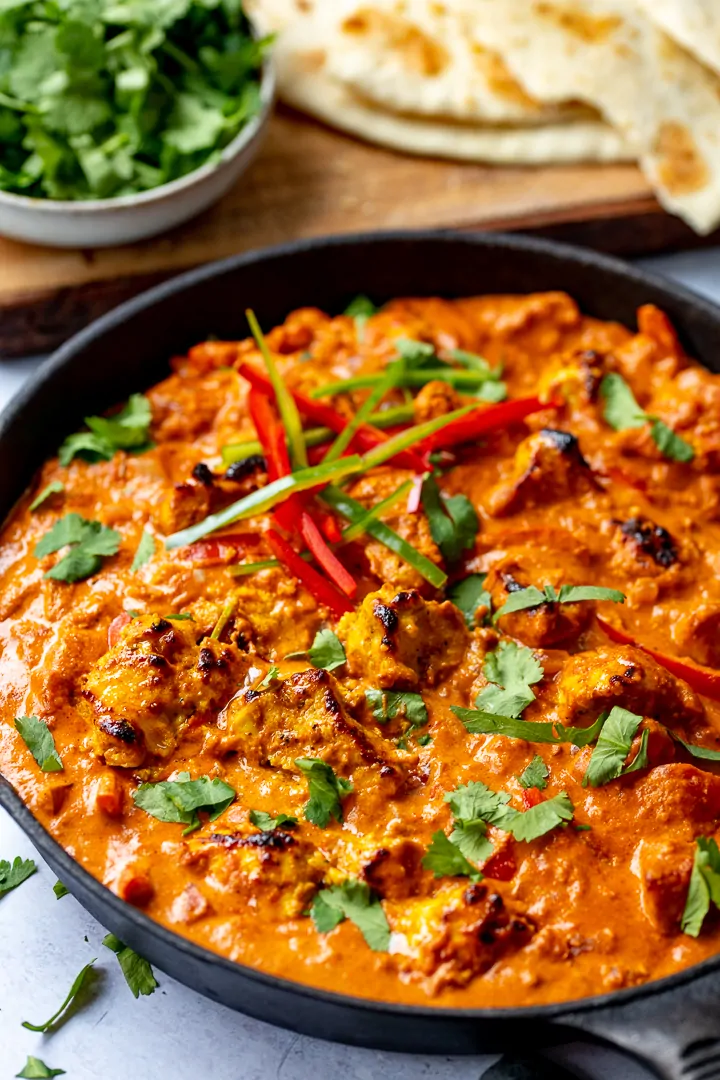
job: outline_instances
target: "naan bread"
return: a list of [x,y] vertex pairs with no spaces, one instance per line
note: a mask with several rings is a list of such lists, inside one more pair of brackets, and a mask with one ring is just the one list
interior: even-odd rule
[[244,7],[248,15],[257,22],[258,26],[265,32],[273,32],[280,31],[297,20],[312,13],[315,6],[316,0],[245,0]]
[[720,73],[720,3],[716,0],[636,0],[646,15],[674,39],[715,71]]
[[303,23],[294,25],[281,35],[275,53],[281,97],[289,104],[320,119],[328,124],[368,141],[413,154],[500,164],[538,164],[589,161],[605,162],[627,160],[628,153],[620,137],[606,125],[593,121],[549,125],[542,127],[487,127],[404,116],[381,109],[364,100],[328,74],[326,51],[319,47],[312,28]]
[[328,49],[328,74],[353,89],[359,96],[392,112],[485,123],[543,124],[576,117],[580,110],[562,105],[542,105],[527,94],[496,52],[483,46],[475,34],[472,0],[469,5],[460,0],[444,4],[431,0],[328,0],[319,5],[314,23],[318,42]]
[[662,204],[688,221],[699,233],[708,233],[720,223],[720,80],[647,20],[634,5],[611,0],[475,0],[479,31],[487,45],[498,50],[531,95],[550,104],[576,98],[596,107],[635,151]]

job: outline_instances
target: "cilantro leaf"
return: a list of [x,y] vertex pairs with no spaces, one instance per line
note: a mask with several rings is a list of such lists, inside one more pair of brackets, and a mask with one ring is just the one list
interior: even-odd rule
[[484,584],[487,574],[472,574],[449,587],[448,592],[448,597],[461,612],[469,629],[473,630],[477,624],[477,614],[478,608],[483,607],[491,610],[491,596],[485,589]]
[[546,585],[543,590],[533,586],[511,593],[504,605],[495,612],[493,623],[503,616],[522,610],[534,608],[547,603],[574,603],[592,600],[603,600],[621,603],[625,602],[625,594],[618,590],[595,586],[584,586],[562,585],[558,591],[552,585]]
[[65,885],[58,879],[53,886],[53,891],[57,900],[67,895],[70,895],[69,891]]
[[459,787],[454,791],[446,794],[445,799],[451,806],[456,819],[466,822],[480,820],[511,833],[517,841],[529,841],[537,839],[564,822],[571,820],[574,812],[573,805],[566,793],[562,792],[552,799],[544,801],[524,812],[517,811],[509,805],[510,795],[505,792],[495,792],[479,780]]
[[274,817],[266,812],[262,811],[251,810],[249,814],[251,823],[263,831],[269,832],[281,828],[294,828],[298,823],[298,818],[282,813]]
[[131,572],[136,572],[152,559],[156,549],[156,542],[154,536],[144,530],[131,565]]
[[394,341],[394,345],[399,355],[409,368],[414,368],[426,366],[428,361],[432,361],[435,366],[436,350],[434,344],[407,338],[399,338]]
[[23,859],[17,855],[12,863],[6,860],[0,860],[0,897],[20,885],[36,872],[37,867],[34,861],[30,859]]
[[35,557],[40,558],[58,551],[65,547],[70,549],[44,577],[71,583],[83,580],[99,570],[103,558],[113,555],[118,551],[121,539],[120,534],[96,521],[90,521],[75,513],[71,513],[56,522],[52,529],[41,538],[34,550]]
[[324,933],[333,929],[346,918],[355,924],[362,934],[367,945],[374,951],[388,952],[391,931],[380,900],[372,891],[367,884],[353,879],[349,879],[343,883],[323,889],[316,895],[311,908],[311,915],[318,931]]
[[526,789],[530,789],[535,788],[539,790],[544,790],[547,786],[547,781],[550,771],[540,755],[535,755],[530,763],[519,777],[519,781],[522,787]]
[[133,794],[134,804],[160,821],[181,823],[188,827],[183,831],[184,836],[200,827],[199,810],[208,813],[210,822],[216,820],[236,799],[236,791],[220,779],[211,779],[206,776],[191,781],[189,773],[179,773],[177,780],[141,784]]
[[53,481],[45,487],[31,503],[29,508],[30,512],[34,512],[38,509],[49,499],[56,494],[64,493],[65,488],[63,483],[59,481]]
[[694,459],[695,453],[694,448],[677,434],[661,420],[654,418],[650,418],[652,421],[651,436],[660,451],[665,457],[678,462],[686,463]]
[[134,394],[117,414],[109,417],[94,416],[86,417],[85,422],[90,431],[69,436],[60,447],[58,455],[61,464],[67,466],[75,456],[80,456],[90,461],[111,460],[117,450],[140,450],[147,447],[149,440],[149,429],[152,418],[150,403],[143,394]]
[[147,996],[151,995],[159,985],[155,977],[150,963],[121,941],[113,934],[109,932],[103,940],[103,945],[115,953],[126,981],[136,1000],[140,995]]
[[698,759],[716,761],[720,761],[720,751],[688,743],[681,738],[674,732],[670,732],[673,738],[684,747],[686,751],[694,757]]
[[83,967],[73,982],[66,997],[56,1012],[45,1022],[37,1025],[26,1021],[21,1022],[23,1027],[34,1032],[46,1033],[55,1027],[58,1021],[66,1012],[78,996],[86,984],[96,960],[92,960]]
[[63,770],[63,765],[56,749],[53,735],[48,726],[35,715],[29,716],[20,716],[15,719],[15,726],[21,737],[30,751],[42,772],[55,772]]
[[343,644],[334,632],[329,629],[321,629],[316,634],[312,646],[306,652],[302,651],[288,654],[284,659],[300,659],[306,656],[316,668],[331,671],[336,669],[346,663],[346,654]]
[[21,1072],[15,1075],[22,1080],[45,1080],[65,1074],[65,1070],[49,1068],[41,1059],[32,1056],[28,1056],[27,1061]]
[[486,656],[482,670],[491,685],[484,687],[477,696],[476,703],[478,709],[488,712],[511,717],[519,716],[525,708],[535,700],[535,693],[529,688],[541,681],[544,676],[544,669],[530,648],[511,642],[501,642],[497,649]]
[[272,665],[266,673],[262,680],[255,686],[256,691],[268,689],[279,677],[279,669],[276,665]]
[[305,807],[305,816],[308,821],[322,828],[327,826],[333,817],[338,823],[343,821],[342,799],[353,790],[353,784],[349,781],[337,776],[331,766],[316,758],[296,758],[295,764],[307,778],[310,798]]
[[[583,781],[583,786],[599,787],[629,771],[625,769],[625,762],[631,748],[632,742],[642,722],[642,717],[616,705],[608,715],[590,759]],[[641,744],[639,755],[643,754],[643,745]],[[643,767],[634,764],[636,768]]]
[[345,310],[344,314],[354,319],[358,341],[363,342],[366,323],[370,317],[376,314],[379,310],[367,296],[359,295],[352,300]]
[[456,563],[461,557],[463,552],[473,547],[479,526],[477,514],[470,500],[465,495],[443,496],[433,475],[428,475],[423,482],[421,495],[423,508],[427,517],[432,537],[449,563]]
[[451,711],[460,719],[471,734],[495,734],[531,742],[555,745],[563,743],[568,743],[581,747],[588,745],[597,738],[607,718],[607,713],[601,714],[593,725],[587,728],[565,728],[561,723],[525,721],[514,717],[502,716],[480,710],[473,710],[452,706]]
[[428,721],[427,707],[420,693],[408,691],[389,691],[377,689],[369,689],[365,691],[366,699],[375,720],[382,724],[400,717],[406,719],[412,728],[424,726]]
[[575,810],[567,793],[562,792],[551,799],[545,800],[517,815],[513,822],[510,830],[517,841],[531,841],[539,838],[565,822],[571,821]]
[[630,387],[623,377],[616,373],[611,373],[604,376],[600,386],[600,395],[604,402],[603,416],[606,422],[617,431],[641,427],[646,423],[646,414],[637,401]]
[[699,836],[696,840],[696,847],[686,903],[681,920],[681,928],[684,933],[693,937],[698,937],[705,918],[709,911],[711,902],[717,907],[720,906],[720,851],[715,840]]
[[489,378],[482,383],[478,391],[473,396],[480,400],[490,403],[499,403],[505,400],[508,392],[506,383],[502,381],[496,381],[492,378]]
[[466,857],[460,849],[443,831],[439,830],[433,834],[431,842],[422,860],[422,866],[426,869],[431,870],[436,878],[448,876],[459,876],[468,877],[474,881],[479,881],[483,878],[481,873]]

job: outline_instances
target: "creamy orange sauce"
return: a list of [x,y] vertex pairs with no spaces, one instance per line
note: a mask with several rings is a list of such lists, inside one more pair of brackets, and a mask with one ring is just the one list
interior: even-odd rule
[[[643,651],[611,642],[595,614],[652,649],[720,670],[720,381],[683,356],[662,314],[643,308],[640,332],[583,317],[567,295],[394,301],[360,330],[353,320],[303,309],[267,336],[289,386],[303,390],[385,367],[398,336],[432,342],[442,354],[460,347],[502,364],[511,399],[538,392],[561,403],[456,449],[443,463],[442,489],[468,495],[481,521],[475,545],[449,572],[452,582],[482,571],[497,609],[514,585],[594,584],[623,590],[627,602],[546,606],[469,630],[455,607],[380,544],[365,537],[346,547],[342,557],[360,584],[354,612],[337,621],[283,568],[234,577],[229,566],[272,557],[263,539],[270,515],[229,528],[227,542],[165,551],[161,538],[244,495],[264,474],[233,483],[222,478],[221,447],[256,437],[236,361],[261,362],[252,342],[202,344],[174,363],[170,377],[149,391],[154,449],[100,463],[48,461],[5,526],[0,543],[0,768],[51,834],[100,881],[171,929],[227,957],[314,986],[390,1001],[462,1006],[537,1004],[611,991],[683,969],[718,951],[720,934],[712,913],[696,940],[679,931],[696,837],[716,835],[720,813],[720,779],[712,762],[692,759],[667,731],[709,748],[720,749],[720,703],[700,696]],[[538,745],[500,735],[471,735],[449,707],[470,707],[485,684],[483,661],[502,639],[531,647],[546,672],[522,718],[586,726],[614,704],[644,716],[649,766],[596,788],[581,786],[592,748]],[[452,826],[445,794],[474,779],[508,795],[518,811],[528,804],[518,777],[537,753],[550,769],[545,800],[566,791],[574,807],[574,822],[527,844],[492,826],[487,830],[495,848],[478,886],[461,877],[436,877],[420,863],[434,833]],[[156,820],[132,803],[139,782],[166,780],[181,772],[224,779],[238,796],[219,819],[184,839],[181,825]],[[87,580],[72,585],[43,578],[58,556],[33,557],[36,542],[69,511],[99,521],[121,533],[121,549]],[[367,881],[379,893],[392,933],[390,953],[372,952],[350,920],[322,935],[305,913],[317,889],[349,878]],[[696,456],[686,465],[663,458],[645,426],[617,432],[604,421],[599,381],[611,371],[624,376],[645,412],[659,417],[692,445]],[[308,783],[292,762],[298,756],[320,757],[355,786],[344,802],[344,821],[322,829],[304,820]],[[412,732],[402,748],[403,720],[379,726],[366,705],[365,690],[379,688],[421,691],[429,712],[426,746]],[[64,771],[41,773],[14,726],[15,716],[34,714],[49,724]],[[346,647],[348,663],[327,675],[286,654],[306,650],[320,627],[332,626]],[[438,565],[445,565],[424,517],[400,504],[383,519]],[[301,822],[278,847],[250,845],[250,809],[295,815]],[[348,485],[355,498],[371,507],[411,474],[388,465]],[[459,404],[453,393],[436,386],[416,392],[415,411],[422,419]],[[144,529],[159,538],[154,557],[136,573],[129,569]],[[66,490],[30,513],[31,499],[56,479]],[[236,605],[219,641],[208,639],[229,597]],[[364,401],[365,390],[333,402],[349,415]],[[273,664],[281,681],[247,699]],[[395,613],[397,627],[384,636],[377,604]],[[212,484],[192,477],[199,462],[214,472]]]

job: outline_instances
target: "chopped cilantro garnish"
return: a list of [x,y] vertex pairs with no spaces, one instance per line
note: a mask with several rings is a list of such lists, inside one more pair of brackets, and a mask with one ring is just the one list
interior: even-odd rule
[[194,621],[193,615],[189,613],[170,613],[172,614],[167,614],[162,617],[167,620],[178,621]]
[[590,759],[583,781],[583,786],[598,787],[624,774],[648,766],[647,751],[648,732],[644,730],[639,750],[633,762],[625,767],[626,759],[643,718],[616,705],[607,716]]
[[389,946],[390,931],[382,905],[379,899],[365,883],[350,879],[340,885],[336,885],[323,889],[315,896],[311,909],[311,914],[317,930],[322,933],[328,933],[347,918],[356,925],[361,932],[367,944],[372,950],[386,952]]
[[564,743],[569,743],[580,747],[588,745],[597,738],[607,718],[607,714],[603,713],[594,724],[587,728],[566,728],[559,722],[524,721],[518,718],[498,715],[486,711],[465,709],[452,706],[451,711],[460,719],[471,734],[494,734],[527,741],[554,745]]
[[120,412],[110,417],[92,416],[86,417],[85,422],[90,431],[73,434],[66,439],[60,448],[58,455],[61,464],[67,466],[76,455],[92,462],[111,460],[117,450],[141,451],[149,446],[149,429],[152,418],[149,400],[143,394],[133,394]]
[[55,746],[54,738],[48,726],[36,716],[18,716],[15,721],[15,726],[21,737],[30,751],[42,772],[55,772],[63,770],[63,765]]
[[261,680],[254,689],[258,691],[268,689],[272,684],[278,680],[279,674],[279,669],[276,665],[272,665]]
[[385,723],[398,717],[406,719],[412,727],[420,727],[425,725],[428,720],[427,708],[420,693],[408,691],[389,691],[377,689],[370,689],[365,691],[365,696],[374,718],[378,723]]
[[70,895],[69,891],[65,885],[61,881],[57,880],[53,886],[53,891],[57,900],[67,895]]
[[0,897],[19,886],[37,871],[37,867],[34,861],[30,859],[23,859],[17,855],[12,863],[7,860],[0,860]]
[[135,573],[151,560],[156,550],[156,541],[152,534],[144,530],[130,568],[131,572]]
[[307,657],[315,668],[331,671],[346,663],[346,653],[341,641],[331,629],[321,629],[316,634],[310,650],[291,653],[284,659],[300,659]]
[[534,586],[512,592],[504,605],[494,613],[493,623],[503,616],[522,610],[530,609],[546,603],[575,603],[595,600],[623,603],[626,595],[618,590],[595,586],[562,585],[558,591],[552,585],[546,585],[542,591]]
[[681,462],[691,461],[694,457],[694,448],[674,432],[659,418],[649,415],[641,408],[628,384],[622,376],[616,373],[610,373],[604,377],[600,386],[600,393],[605,402],[603,415],[607,423],[617,431],[633,428],[643,427],[648,421],[651,425],[651,436],[661,453],[669,459]]
[[447,593],[449,598],[461,612],[469,629],[474,629],[477,624],[477,611],[481,607],[491,610],[491,596],[485,589],[484,584],[487,574],[472,574],[467,577],[455,583],[449,587]]
[[684,933],[693,937],[698,937],[705,918],[709,911],[711,903],[720,907],[720,851],[715,840],[697,836],[694,860],[686,902],[681,921],[681,928]]
[[116,954],[121,970],[130,989],[136,999],[141,995],[148,996],[152,994],[159,985],[154,976],[153,969],[149,962],[121,941],[114,934],[108,933],[103,940],[103,945]]
[[273,831],[279,828],[294,828],[298,823],[298,818],[282,813],[274,817],[266,812],[262,811],[251,810],[249,814],[251,823],[263,831]]
[[536,755],[518,778],[520,783],[523,788],[528,789],[534,788],[541,790],[546,788],[549,774],[549,770],[547,766],[540,755]]
[[432,537],[449,563],[456,563],[465,551],[470,549],[474,546],[479,524],[477,514],[470,500],[464,495],[445,496],[441,493],[434,476],[428,475],[422,483],[422,505],[428,520]]
[[511,642],[501,642],[496,650],[487,655],[483,667],[483,672],[491,684],[481,690],[476,699],[477,708],[482,711],[510,717],[519,717],[523,710],[536,699],[531,687],[542,680],[544,673],[542,665],[528,647]]
[[26,1063],[22,1070],[15,1076],[21,1080],[50,1080],[55,1077],[65,1074],[65,1070],[51,1068],[44,1063],[41,1059],[33,1056],[28,1056]]
[[65,489],[63,483],[59,481],[53,481],[44,488],[33,501],[30,505],[29,510],[33,512],[40,508],[44,503],[54,495],[62,493]]
[[200,827],[199,811],[208,813],[210,822],[216,820],[236,799],[236,791],[222,780],[203,777],[191,781],[189,772],[179,774],[176,780],[142,784],[133,794],[134,804],[160,821],[181,823],[187,826],[183,833],[184,836]]
[[507,792],[495,792],[479,780],[462,786],[445,796],[457,819],[468,821],[480,820],[509,832],[519,841],[529,841],[539,838],[563,822],[572,819],[574,808],[567,794],[563,792],[523,812],[518,811],[509,806],[510,796]]
[[44,577],[70,583],[81,581],[100,570],[103,558],[116,554],[120,545],[120,534],[96,521],[90,521],[75,513],[70,513],[56,522],[52,529],[44,535],[36,545],[34,551],[35,557],[41,558],[69,546],[69,550]]
[[436,878],[456,876],[468,877],[472,880],[477,881],[481,880],[482,874],[466,857],[459,848],[443,831],[439,830],[433,834],[431,842],[422,860],[422,866],[426,869],[431,870]]
[[48,1020],[43,1023],[36,1025],[24,1020],[22,1026],[29,1030],[42,1033],[46,1033],[51,1030],[79,995],[90,975],[95,959],[83,967],[74,981],[66,997],[58,1009]]
[[296,758],[295,764],[307,778],[310,799],[305,807],[305,816],[308,821],[322,828],[326,827],[332,818],[339,822],[343,821],[342,799],[353,790],[353,784],[349,781],[337,776],[331,766],[318,758]]

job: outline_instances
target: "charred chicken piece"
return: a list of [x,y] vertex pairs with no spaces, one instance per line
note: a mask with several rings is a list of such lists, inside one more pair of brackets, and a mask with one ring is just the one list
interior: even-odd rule
[[658,574],[669,569],[678,563],[680,557],[677,544],[667,530],[651,521],[643,518],[631,518],[625,521],[612,521],[616,529],[613,539],[615,554],[613,560],[614,565],[631,573]]
[[510,476],[495,487],[487,497],[486,508],[491,515],[498,517],[570,497],[584,494],[598,487],[588,464],[581,453],[577,438],[569,432],[546,428],[530,436],[521,442],[516,451]]
[[338,626],[338,635],[344,643],[350,672],[354,677],[364,677],[380,689],[399,688],[414,688],[422,684],[436,685],[443,675],[460,664],[469,643],[469,634],[462,615],[451,602],[426,601],[414,590],[397,592],[391,585],[367,596],[358,610],[343,617]]
[[455,885],[443,887],[432,897],[404,903],[396,912],[393,904],[389,911],[392,931],[405,938],[405,943],[396,949],[395,958],[401,972],[415,981],[423,981],[429,993],[436,993],[448,986],[464,986],[490,969],[500,958],[525,946],[531,940],[536,928],[529,918],[507,906],[500,894],[485,882],[463,886]]
[[694,856],[694,845],[688,841],[684,842],[670,839],[656,842],[642,839],[636,849],[631,868],[640,881],[640,899],[643,913],[654,928],[667,936],[678,932],[687,897]]
[[249,667],[249,661],[235,646],[222,644],[207,637],[197,644],[195,623],[170,621],[156,614],[136,617],[124,628],[117,642],[94,666],[81,682],[81,710],[91,723],[96,751],[110,765],[137,768],[150,756],[165,760],[173,751],[189,722],[212,717],[230,698]]

